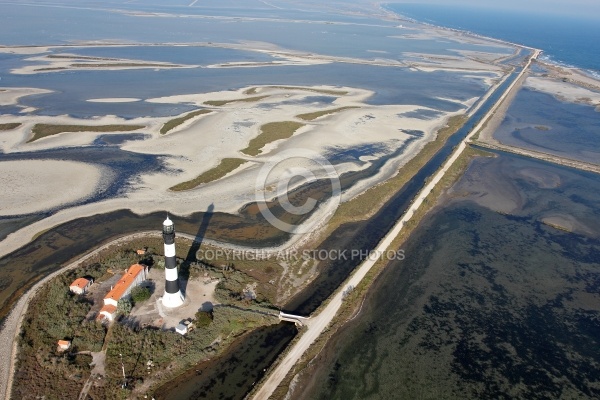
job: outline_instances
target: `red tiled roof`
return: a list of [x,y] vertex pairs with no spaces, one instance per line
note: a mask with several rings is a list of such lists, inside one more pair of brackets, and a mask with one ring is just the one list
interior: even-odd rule
[[97,320],[101,320],[107,317],[108,316],[101,314],[104,312],[108,313],[110,315],[114,314],[118,308],[113,305],[109,305],[111,304],[107,305],[104,305],[98,314],[96,318]]
[[128,270],[109,293],[105,297],[105,299],[111,298],[116,301],[120,300],[120,299],[139,274],[141,272],[146,268],[142,265],[138,264],[133,264]]
[[100,311],[100,313],[105,312],[109,313],[110,314],[114,314],[112,313],[116,312],[117,308],[116,306],[110,304],[108,305],[104,305]]
[[84,278],[77,278],[76,280],[72,282],[71,287],[74,286],[81,288],[79,289],[84,289],[89,283],[90,281]]

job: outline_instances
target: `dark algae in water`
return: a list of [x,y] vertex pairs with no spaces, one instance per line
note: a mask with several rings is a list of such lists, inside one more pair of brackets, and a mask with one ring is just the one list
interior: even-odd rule
[[202,399],[206,398],[217,399],[242,399],[262,377],[268,368],[294,337],[297,331],[294,325],[290,323],[281,323],[281,324],[264,327],[250,332],[231,345],[224,355],[214,360],[202,363],[196,368],[188,371],[157,390],[155,397],[158,400],[166,399],[175,400]]
[[[460,193],[460,197],[451,198],[424,221],[403,247],[407,256],[405,261],[388,265],[370,291],[358,318],[336,335],[320,359],[320,365],[304,373],[309,385],[300,385],[293,398],[344,399],[384,398],[532,398],[598,398],[600,391],[596,384],[600,371],[600,304],[597,299],[600,285],[600,176],[502,154],[497,159],[477,159],[451,193]],[[480,205],[488,193],[486,182],[491,180],[509,194],[494,205],[504,211]],[[561,228],[548,224],[551,219]]]

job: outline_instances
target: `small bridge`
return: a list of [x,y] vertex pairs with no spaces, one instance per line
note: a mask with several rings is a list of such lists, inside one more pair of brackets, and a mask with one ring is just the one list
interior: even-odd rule
[[311,317],[305,317],[291,314],[287,314],[281,311],[280,311],[279,315],[279,319],[282,321],[286,321],[295,323],[298,326],[304,326],[307,322],[307,320]]

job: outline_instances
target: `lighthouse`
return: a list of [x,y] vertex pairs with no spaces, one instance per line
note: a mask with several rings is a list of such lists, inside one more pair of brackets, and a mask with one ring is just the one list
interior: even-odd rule
[[184,298],[180,290],[178,279],[178,274],[176,262],[175,235],[174,225],[167,215],[166,219],[163,223],[163,231],[165,262],[165,291],[162,300],[163,305],[170,308],[180,307],[183,304]]

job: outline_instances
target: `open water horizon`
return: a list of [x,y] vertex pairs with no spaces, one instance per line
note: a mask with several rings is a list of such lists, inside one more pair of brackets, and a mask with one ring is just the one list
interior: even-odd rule
[[464,31],[544,50],[541,59],[564,66],[579,68],[600,80],[600,43],[597,39],[600,35],[600,22],[590,17],[563,16],[542,12],[536,13],[520,11],[509,11],[477,7],[422,4],[397,4],[391,3],[384,6],[389,10],[400,15],[422,22]]

